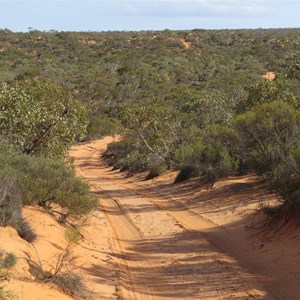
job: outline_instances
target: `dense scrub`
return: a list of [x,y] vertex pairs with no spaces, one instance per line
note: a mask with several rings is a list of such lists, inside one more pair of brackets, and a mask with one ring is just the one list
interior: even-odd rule
[[15,227],[20,236],[28,241],[32,241],[36,238],[34,233],[22,217],[22,206],[26,204],[33,204],[41,206],[49,210],[53,215],[53,204],[61,221],[65,221],[68,215],[84,215],[97,206],[97,198],[90,193],[88,185],[75,176],[73,169],[65,163],[68,147],[84,134],[87,124],[87,116],[84,104],[74,100],[68,89],[51,81],[35,81],[26,81],[4,84],[0,87],[0,134],[1,138],[0,145],[0,227],[9,225]]
[[[36,119],[37,131],[32,131],[32,123],[19,116],[15,119],[6,118],[0,125],[1,134],[14,141],[14,146],[24,153],[42,156],[52,152],[51,158],[61,156],[74,139],[81,139],[87,126],[87,138],[95,138],[108,134],[121,133],[122,139],[109,146],[107,154],[113,158],[112,163],[115,167],[132,173],[148,169],[150,179],[175,166],[183,169],[177,181],[200,175],[212,182],[218,178],[251,170],[268,177],[271,187],[279,191],[293,208],[297,207],[299,183],[299,118],[300,99],[299,72],[299,29],[249,30],[195,30],[191,31],[101,32],[42,32],[34,29],[26,33],[14,33],[8,30],[0,30],[1,65],[2,99],[7,99],[7,93],[16,96],[18,106],[10,108],[9,113],[28,107],[34,108],[34,115],[24,114],[29,119]],[[40,105],[53,106],[49,119],[40,109]],[[276,72],[276,80],[264,80],[263,75],[268,71]],[[90,123],[87,124],[82,103],[87,107]],[[21,123],[26,125],[26,132],[18,133]],[[48,161],[42,169],[52,164]],[[47,181],[42,175],[40,181]],[[52,139],[52,134],[60,137]],[[39,170],[33,168],[37,175]]]
[[15,227],[21,236],[27,240],[32,240],[36,237],[27,224],[22,218],[22,206],[25,204],[39,205],[47,209],[51,212],[53,204],[56,204],[60,209],[61,221],[64,221],[68,215],[82,215],[87,213],[97,206],[97,198],[89,192],[89,186],[74,175],[74,172],[71,167],[66,166],[64,162],[42,157],[34,157],[12,151],[0,150],[0,225],[4,226],[9,225]]

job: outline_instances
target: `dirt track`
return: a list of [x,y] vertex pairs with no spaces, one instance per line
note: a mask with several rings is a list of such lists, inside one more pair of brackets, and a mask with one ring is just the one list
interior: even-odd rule
[[[111,138],[106,138],[101,140],[73,147],[71,154],[75,159],[75,166],[79,174],[91,184],[95,193],[99,195],[101,208],[104,212],[110,232],[109,240],[111,253],[115,264],[118,281],[115,285],[115,295],[111,295],[111,299],[215,299],[284,299],[289,300],[298,299],[299,285],[283,273],[277,274],[279,269],[269,256],[259,255],[259,251],[247,243],[244,224],[240,224],[239,220],[246,214],[246,209],[234,203],[234,199],[229,192],[226,196],[226,186],[219,195],[216,188],[214,202],[207,200],[202,206],[195,201],[197,192],[185,185],[175,187],[168,184],[163,184],[158,180],[149,182],[128,178],[124,174],[111,170],[100,158]],[[233,207],[230,211],[220,207],[217,200],[221,196]],[[251,182],[235,183],[235,188],[243,184],[251,186]]]

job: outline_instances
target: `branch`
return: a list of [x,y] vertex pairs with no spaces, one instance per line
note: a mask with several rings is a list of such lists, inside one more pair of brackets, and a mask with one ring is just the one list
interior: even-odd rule
[[150,151],[164,161],[166,160],[163,158],[163,157],[153,150],[153,149],[148,143],[142,133],[139,133],[139,135],[142,140]]

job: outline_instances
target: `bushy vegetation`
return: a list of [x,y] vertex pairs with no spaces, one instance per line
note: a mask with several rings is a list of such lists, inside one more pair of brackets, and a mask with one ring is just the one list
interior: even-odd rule
[[77,140],[82,138],[87,124],[87,116],[85,105],[74,100],[68,89],[61,85],[48,81],[25,81],[3,84],[0,88],[0,134],[1,138],[0,147],[0,226],[14,226],[21,237],[30,242],[37,237],[28,224],[22,217],[22,206],[26,204],[39,205],[47,209],[54,215],[53,205],[56,205],[56,216],[59,215],[59,221],[64,222],[69,215],[84,215],[97,206],[96,197],[89,192],[89,186],[76,177],[72,168],[65,163],[68,148]]
[[[271,187],[279,191],[292,206],[298,202],[299,168],[299,132],[298,117],[300,106],[299,65],[299,29],[249,30],[213,30],[124,32],[42,32],[34,29],[26,33],[14,33],[6,29],[0,31],[2,91],[0,95],[0,133],[21,152],[42,157],[55,158],[62,157],[70,144],[75,140],[81,139],[87,127],[87,136],[92,139],[108,134],[121,133],[121,140],[110,145],[107,152],[114,167],[132,173],[149,169],[148,178],[152,178],[173,167],[182,168],[178,180],[200,175],[212,182],[221,177],[249,171],[254,171],[267,177]],[[22,191],[25,201],[38,203],[46,207],[51,201],[75,213],[86,209],[71,201],[72,193],[84,194],[87,188],[72,179],[71,171],[63,170],[53,161],[40,159],[30,165],[23,163],[22,169],[39,177],[34,183],[26,178],[16,182],[26,187],[26,192]],[[262,77],[268,70],[276,73],[276,80],[270,81]],[[66,181],[58,187],[58,180],[49,181],[48,173],[57,178],[66,177]],[[87,125],[86,112],[91,122]],[[17,114],[21,109],[25,114]],[[66,193],[66,189],[74,191]]]
[[11,145],[20,151],[26,154],[30,154],[39,155],[56,158],[60,158],[64,156],[67,150],[73,142],[84,134],[87,123],[85,107],[79,102],[73,100],[71,94],[63,86],[47,81],[25,81],[8,85],[4,83],[0,88],[0,136],[7,139]]
[[300,162],[299,158],[300,140],[300,112],[287,103],[276,101],[269,104],[262,104],[258,106],[252,111],[236,117],[233,121],[233,127],[236,131],[238,136],[238,146],[239,156],[243,163],[260,174],[265,174],[270,181],[272,188],[278,191],[287,201],[291,208],[295,208],[299,211],[300,171]]
[[0,152],[0,173],[4,175],[2,182],[3,203],[1,213],[3,214],[2,221],[2,225],[19,224],[21,221],[21,210],[22,204],[30,204],[39,205],[45,208],[51,209],[51,204],[56,204],[63,210],[64,218],[69,214],[76,215],[80,215],[85,214],[97,206],[97,198],[89,192],[89,186],[76,177],[72,168],[65,165],[62,161],[41,157],[36,157],[10,152]]

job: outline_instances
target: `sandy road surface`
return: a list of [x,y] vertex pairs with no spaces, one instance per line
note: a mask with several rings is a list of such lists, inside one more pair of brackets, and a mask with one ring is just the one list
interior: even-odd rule
[[[288,280],[283,283],[292,288],[281,288],[278,279],[272,277],[272,267],[269,273],[262,261],[256,257],[257,253],[253,250],[243,241],[244,237],[239,237],[240,232],[233,228],[218,223],[213,217],[219,214],[214,213],[212,218],[208,218],[209,213],[205,216],[198,212],[194,204],[188,206],[188,196],[183,199],[176,199],[176,192],[172,197],[162,189],[152,189],[151,184],[146,182],[137,182],[116,171],[112,171],[100,158],[111,138],[106,138],[101,140],[74,146],[70,153],[75,159],[75,166],[79,175],[89,181],[95,193],[99,195],[101,208],[109,225],[110,235],[109,241],[111,253],[117,269],[117,277],[116,292],[111,299],[253,299],[298,299],[293,284]],[[216,208],[211,206],[209,212]]]

